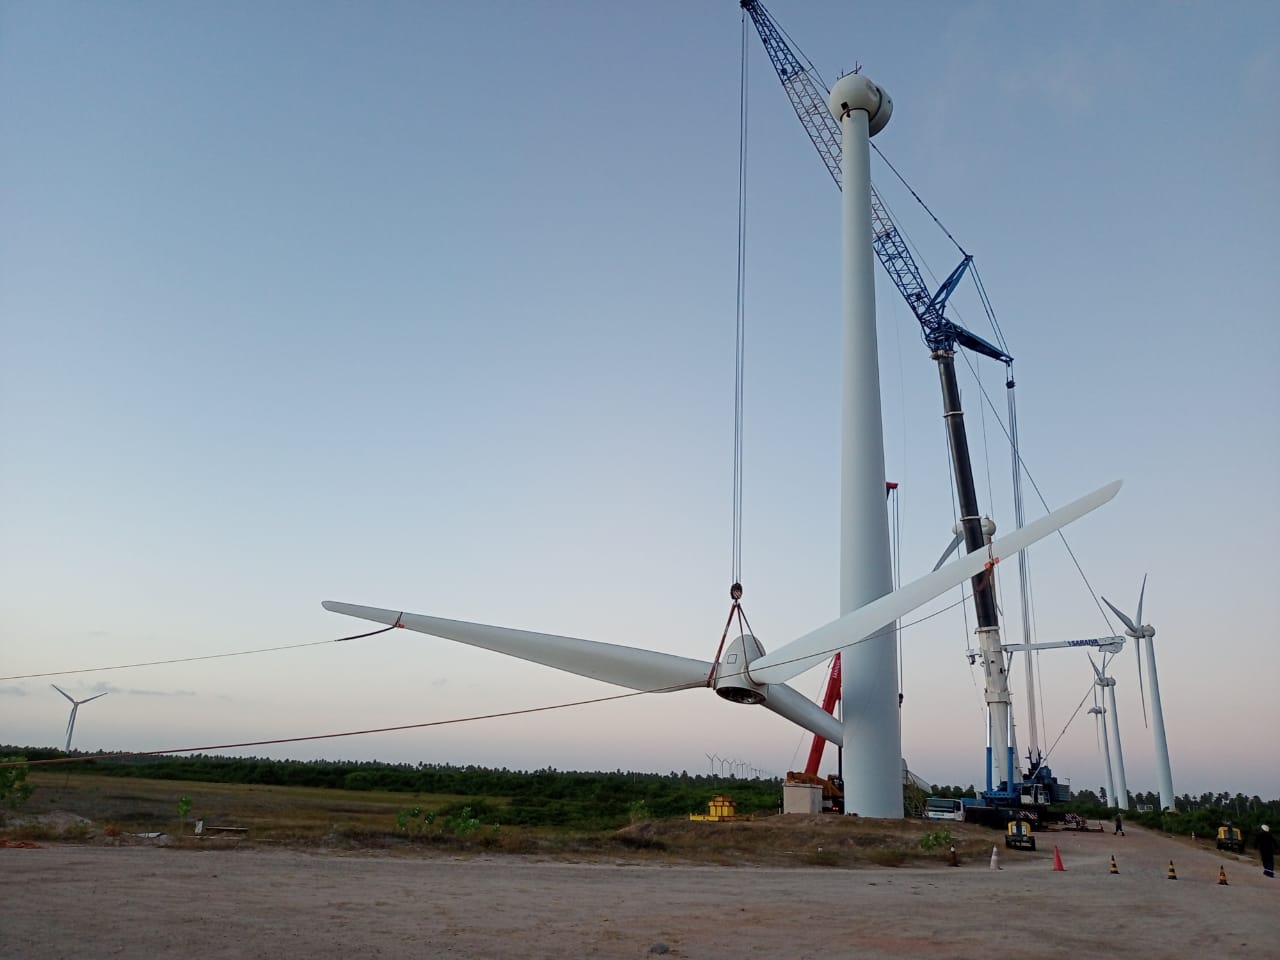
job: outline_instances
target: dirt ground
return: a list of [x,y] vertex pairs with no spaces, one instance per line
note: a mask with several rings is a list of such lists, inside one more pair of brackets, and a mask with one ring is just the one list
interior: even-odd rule
[[[990,960],[995,950],[1046,958],[1280,957],[1280,881],[1265,879],[1256,861],[1133,828],[1122,839],[1108,832],[1045,834],[1036,853],[1000,850],[1001,870],[992,871],[987,857],[969,857],[957,868],[929,866],[863,868],[663,865],[615,858],[577,862],[502,855],[401,856],[375,852],[333,853],[232,844],[197,847],[63,845],[0,849],[0,957],[33,960],[94,957],[309,958],[643,958],[885,958],[940,957]],[[1053,844],[1059,847],[1066,871],[1052,870]],[[1225,867],[1229,885],[1217,884],[1219,866]],[[1172,859],[1178,880],[1166,877]],[[1113,854],[1120,874],[1108,873]]]

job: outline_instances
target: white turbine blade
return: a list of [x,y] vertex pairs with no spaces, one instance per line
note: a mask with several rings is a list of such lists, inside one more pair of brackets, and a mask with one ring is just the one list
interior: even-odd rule
[[959,547],[963,540],[963,533],[956,533],[952,540],[939,558],[932,571],[940,569],[950,556]]
[[55,684],[50,683],[50,685],[74,705],[76,702],[73,697],[72,697],[59,687]]
[[[1103,670],[1102,672],[1093,660],[1091,655],[1089,655],[1088,659],[1095,673],[1096,677],[1100,680],[1104,678]],[[1095,694],[1095,702],[1096,700],[1096,692]]]
[[322,605],[327,610],[390,625],[398,623],[411,630],[490,650],[586,677],[637,690],[670,690],[705,686],[712,663],[665,653],[581,639],[461,621],[324,600]]
[[74,729],[74,725],[79,704],[73,701],[66,733],[66,741],[64,749],[66,751],[70,750],[71,743]]
[[1102,600],[1132,633],[1137,636],[1140,632],[1139,629],[1127,615],[1122,612],[1104,596]]
[[1137,611],[1137,617],[1136,622],[1139,632],[1144,625],[1143,616],[1143,604],[1145,592],[1145,586],[1148,574],[1144,574]]
[[106,691],[94,696],[81,701],[79,702],[82,704],[90,702],[108,694],[111,691]]
[[1120,489],[1121,481],[1113,482],[989,544],[987,549],[974,551],[892,593],[887,594],[753,661],[747,669],[750,679],[758,684],[783,682],[805,671],[838,650],[856,644],[906,614],[981,572],[991,557],[1009,557],[1111,500]]
[[840,744],[844,738],[842,724],[818,705],[785,683],[774,683],[767,687],[764,707],[830,742]]

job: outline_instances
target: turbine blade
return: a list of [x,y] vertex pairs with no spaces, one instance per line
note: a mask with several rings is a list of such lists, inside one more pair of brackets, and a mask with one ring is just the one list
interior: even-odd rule
[[[1088,658],[1096,676],[1099,680],[1103,679],[1104,675],[1093,660],[1092,655],[1089,655]],[[1095,695],[1095,703],[1096,701],[1096,693]]]
[[990,557],[1009,557],[1111,500],[1120,489],[1121,481],[1115,481],[989,544],[988,550],[974,551],[892,593],[887,594],[753,661],[746,669],[750,679],[758,684],[783,682],[807,670],[838,650],[860,642],[904,615],[983,571]]
[[1133,622],[1127,615],[1120,611],[1117,607],[1104,597],[1101,597],[1103,601],[1121,621],[1123,625],[1135,634],[1139,633],[1139,628],[1135,626]]
[[769,685],[766,691],[766,699],[762,706],[830,742],[840,744],[843,739],[843,728],[841,723],[811,700],[785,683],[775,683]]
[[946,548],[933,568],[933,572],[941,568],[951,555],[960,545],[963,541],[963,534],[957,533]]
[[1137,617],[1136,621],[1138,629],[1141,630],[1144,625],[1143,614],[1143,604],[1145,592],[1145,586],[1148,574],[1144,574],[1144,577],[1140,591],[1140,596],[1137,609]]
[[578,675],[637,690],[663,691],[704,686],[712,666],[710,662],[658,652],[581,639],[408,613],[324,600],[322,605],[327,610],[390,625],[398,623],[411,630],[490,650]]
[[77,702],[72,697],[59,687],[55,684],[49,684],[69,701],[74,704]]
[[82,704],[90,702],[108,694],[108,693],[112,691],[105,691],[101,693],[94,696],[81,701],[79,702]]

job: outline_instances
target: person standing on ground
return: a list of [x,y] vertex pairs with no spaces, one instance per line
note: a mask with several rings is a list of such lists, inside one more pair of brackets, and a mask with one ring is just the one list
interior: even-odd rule
[[1115,820],[1115,826],[1114,835],[1124,836],[1123,822],[1121,813],[1117,813]]
[[1274,878],[1274,859],[1276,846],[1275,839],[1270,831],[1269,825],[1263,824],[1255,842],[1261,857],[1265,877]]

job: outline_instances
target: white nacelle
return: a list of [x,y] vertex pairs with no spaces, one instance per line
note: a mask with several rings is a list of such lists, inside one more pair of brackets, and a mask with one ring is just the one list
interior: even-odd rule
[[892,99],[883,89],[868,78],[859,74],[849,74],[836,81],[829,96],[829,109],[838,120],[851,110],[864,110],[868,115],[869,135],[874,136],[886,126],[892,114]]

